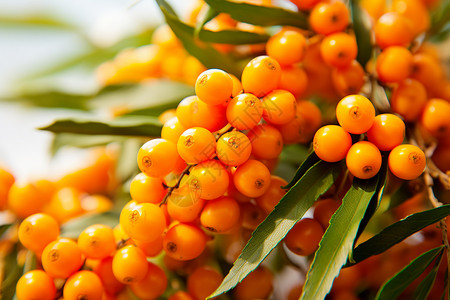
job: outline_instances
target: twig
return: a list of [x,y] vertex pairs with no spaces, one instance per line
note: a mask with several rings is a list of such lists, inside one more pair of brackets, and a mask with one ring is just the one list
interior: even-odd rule
[[193,166],[194,165],[188,165],[183,171],[177,181],[175,185],[171,187],[168,187],[167,193],[166,194],[159,205],[160,206],[167,203],[168,199],[171,195],[175,189],[179,188],[179,187],[184,176],[189,174],[190,170]]

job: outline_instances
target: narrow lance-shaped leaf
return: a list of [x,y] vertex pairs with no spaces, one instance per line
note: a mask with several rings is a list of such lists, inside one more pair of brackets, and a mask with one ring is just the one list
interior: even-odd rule
[[431,269],[429,273],[419,284],[416,289],[414,293],[414,300],[428,299],[428,296],[433,286],[437,276],[440,264],[442,260],[443,254],[444,252],[442,251],[435,260],[433,268]]
[[320,161],[319,157],[314,153],[316,152],[312,152],[303,162],[297,170],[295,175],[291,181],[284,187],[282,188],[288,189],[295,185],[300,178],[315,164],[319,161]]
[[424,253],[418,257],[408,265],[390,279],[381,287],[376,296],[375,300],[381,300],[385,299],[387,300],[396,299],[414,280],[420,276],[433,261],[437,257],[441,254],[444,249],[444,246],[440,246]]
[[351,0],[350,5],[353,27],[358,47],[357,61],[363,66],[368,62],[372,54],[371,33],[371,23],[369,15],[364,11],[361,8],[357,2],[359,1]]
[[218,11],[229,14],[235,20],[256,25],[265,26],[282,25],[286,25],[307,29],[308,27],[308,21],[306,16],[302,13],[288,10],[276,7],[268,7],[240,2],[236,2],[225,0],[205,0],[206,3]]
[[342,169],[342,164],[338,163],[332,164],[320,161],[308,170],[305,174],[286,194],[275,208],[263,222],[257,227],[252,236],[226,277],[218,288],[208,299],[218,296],[232,289],[240,282],[251,272],[258,267],[265,258],[278,244],[286,235],[289,231],[313,204],[315,200],[329,189]]
[[398,206],[407,200],[414,196],[414,191],[410,185],[412,181],[406,181],[391,195],[389,205],[389,210],[394,208]]
[[214,18],[219,15],[219,12],[209,6],[208,6],[206,11],[202,14],[201,12],[199,16],[198,16],[194,32],[194,34],[197,38],[202,28],[203,30],[204,25],[210,21]]
[[302,294],[300,299],[324,299],[329,292],[335,278],[339,273],[341,268],[346,262],[348,255],[352,248],[360,223],[363,218],[369,203],[376,191],[378,176],[368,180],[354,179],[353,184],[343,199],[342,204],[332,217],[329,226],[324,234],[307,275]]
[[435,8],[431,15],[431,26],[429,30],[427,32],[427,38],[433,39],[436,35],[440,35],[443,31],[447,30],[448,32],[450,29],[450,2],[448,1],[442,1],[440,5],[440,6]]
[[450,205],[444,205],[442,206],[414,214],[387,227],[379,233],[357,247],[353,251],[353,263],[347,263],[347,266],[357,263],[370,257],[381,253],[410,236],[411,235],[426,227],[437,222],[450,214]]

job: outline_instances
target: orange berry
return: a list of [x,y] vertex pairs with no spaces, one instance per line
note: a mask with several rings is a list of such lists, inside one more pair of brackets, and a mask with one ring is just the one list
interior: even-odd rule
[[157,205],[150,203],[140,203],[130,202],[122,208],[120,216],[120,224],[125,233],[130,237],[142,241],[151,241],[156,239],[162,234],[166,227],[166,220],[163,212]]
[[189,164],[197,164],[203,161],[211,159],[215,156],[216,140],[213,134],[208,130],[204,128],[200,127],[193,127],[183,132],[178,140],[177,145],[177,149],[179,154],[184,161]]
[[339,123],[347,132],[355,134],[361,134],[367,132],[371,128],[374,121],[375,115],[375,109],[373,105],[370,100],[363,96],[359,95],[350,95],[345,97],[337,104],[336,109],[336,117]]
[[358,50],[355,37],[346,33],[334,33],[324,38],[321,44],[320,49],[324,62],[331,66],[341,68],[349,66],[351,62],[355,60],[357,56]]
[[159,255],[163,249],[163,235],[162,235],[156,239],[151,241],[147,241],[143,242],[138,240],[133,240],[136,246],[141,249],[144,253],[146,257],[155,257]]
[[264,211],[264,210],[255,204],[251,202],[247,202],[245,203],[241,203],[240,206],[240,214],[242,217],[242,227],[246,229],[252,230],[256,229],[259,224],[265,219],[267,215]]
[[114,295],[118,293],[124,289],[125,285],[117,280],[117,279],[114,275],[112,268],[113,257],[109,256],[104,259],[102,259],[94,269],[93,271],[98,275],[102,283],[103,288],[105,293],[109,294]]
[[204,250],[206,246],[206,236],[204,232],[196,226],[187,224],[180,223],[180,224],[175,225],[169,229],[164,237],[163,242],[163,246],[165,251],[167,255],[174,259],[184,261],[193,259],[198,257]]
[[402,46],[406,47],[410,44],[413,38],[413,32],[412,25],[408,19],[402,15],[398,13],[394,12],[389,12],[382,15],[375,23],[374,28],[375,37],[377,45],[381,48],[385,48],[389,46]]
[[296,5],[299,10],[305,11],[311,10],[316,4],[320,2],[320,0],[291,0],[289,1]]
[[191,194],[187,188],[186,195],[179,193],[172,193],[168,200],[167,205],[168,212],[171,218],[180,222],[193,222],[198,219],[206,201]]
[[57,239],[59,235],[60,231],[59,225],[57,221],[52,217],[46,214],[39,213],[30,216],[23,220],[19,227],[18,234],[19,239],[23,246],[38,254],[42,253],[43,249],[51,242]]
[[422,0],[392,0],[392,11],[396,12],[405,17],[413,24],[412,28],[414,36],[415,36],[427,30],[430,26],[430,16],[429,12]]
[[426,158],[424,153],[421,149],[416,146],[407,144],[403,144],[396,147],[389,153],[388,163],[390,171],[397,177],[401,179],[407,180],[411,180],[415,179],[421,175],[425,168],[426,164]]
[[164,186],[161,178],[152,177],[148,176],[144,173],[138,173],[133,179],[130,184],[130,190],[131,198],[138,203],[154,203],[156,204],[161,202],[166,193],[166,190]]
[[349,11],[347,7],[343,2],[337,1],[330,2],[320,2],[313,8],[309,17],[309,22],[311,27],[316,33],[321,34],[327,35],[338,32],[343,31],[348,25],[350,21],[350,15]]
[[18,300],[31,300],[36,299],[37,294],[39,297],[39,299],[46,300],[51,300],[55,299],[56,295],[56,289],[52,278],[45,272],[41,270],[32,270],[22,275],[18,281],[16,285],[16,295]]
[[237,201],[230,197],[225,196],[207,202],[201,213],[200,220],[202,226],[210,231],[215,232],[224,232],[232,228],[239,220],[240,209]]
[[205,200],[209,200],[217,198],[222,195],[227,191],[229,183],[229,176],[227,171],[223,165],[219,162],[214,160],[210,160],[201,163],[193,167],[188,178],[188,182],[190,190],[195,193]]
[[159,121],[164,124],[170,120],[176,117],[176,109],[169,109],[167,110],[166,110],[159,115],[158,118]]
[[266,214],[269,214],[275,207],[279,202],[284,195],[286,194],[287,190],[281,187],[288,185],[287,181],[280,177],[272,175],[271,177],[270,186],[268,190],[261,196],[255,199],[257,205],[264,210]]
[[437,91],[441,87],[443,82],[445,78],[445,72],[443,68],[439,62],[431,55],[427,53],[417,53],[413,55],[412,62],[412,69],[411,78],[415,79],[421,82],[427,90],[428,94],[431,95]]
[[262,196],[270,187],[270,183],[271,177],[269,169],[262,163],[256,160],[251,159],[246,162],[237,168],[233,175],[233,181],[235,186],[239,192],[248,197],[254,198]]
[[144,173],[149,176],[156,177],[163,177],[174,171],[177,161],[181,159],[178,154],[176,144],[172,142],[163,139],[157,138],[159,139],[154,139],[147,142],[139,149],[137,160],[139,169]]
[[337,92],[342,96],[346,96],[351,94],[355,94],[359,92],[363,86],[365,82],[365,72],[363,68],[358,61],[354,60],[350,64],[343,68],[334,68],[332,71],[332,79],[333,85]]
[[129,245],[120,249],[114,254],[112,263],[112,267],[113,273],[117,280],[125,284],[129,284],[140,281],[146,276],[148,268],[148,264],[144,253],[141,249],[133,245]]
[[378,76],[379,80],[388,83],[399,82],[409,77],[411,73],[413,66],[413,57],[410,51],[404,47],[398,46],[392,46],[384,49],[378,57],[376,61],[376,69]]
[[224,134],[218,139],[216,148],[217,156],[222,163],[229,166],[237,166],[242,164],[247,161],[250,156],[252,152],[252,146],[249,139],[246,135],[239,131],[232,131]]
[[54,278],[68,278],[72,274],[79,270],[83,264],[82,253],[78,246],[74,241],[64,238],[57,240],[50,243],[45,247],[42,253],[42,265],[47,274]]
[[284,239],[284,241],[288,249],[298,255],[304,256],[308,256],[312,254],[318,249],[319,243],[322,238],[324,231],[321,225],[317,220],[309,218],[303,218],[297,222],[294,226],[288,233]]
[[241,80],[244,92],[253,94],[257,97],[262,97],[269,93],[277,87],[279,83],[281,75],[281,68],[279,63],[274,59],[268,56],[258,56],[250,61],[246,66],[243,71]]
[[324,230],[329,226],[329,222],[332,216],[335,212],[340,206],[342,202],[334,199],[324,199],[316,202],[315,201],[314,207],[313,218],[319,222]]
[[78,299],[100,300],[102,299],[103,289],[102,283],[98,275],[92,271],[82,270],[70,276],[64,285],[63,294],[65,300],[80,300]]
[[203,266],[195,269],[194,272],[189,275],[187,279],[187,289],[194,299],[201,300],[205,299],[213,292],[218,288],[223,279],[223,277],[220,273],[213,269],[207,266]]
[[164,124],[161,131],[161,138],[170,141],[176,144],[179,138],[179,137],[187,128],[181,124],[181,123],[176,116],[168,120],[168,121],[164,122]]
[[303,96],[306,91],[309,82],[308,77],[303,67],[299,65],[294,65],[290,66],[286,66],[282,67],[281,74],[281,78],[277,89],[286,90],[293,94],[296,99],[298,99]]
[[231,74],[229,74],[232,79],[233,83],[232,98],[233,98],[242,93],[243,89],[241,82],[235,75]]
[[115,238],[114,237],[113,230],[109,227],[105,225],[100,224],[96,224],[88,227],[79,234],[78,241],[78,245],[80,249],[87,258],[96,259],[102,259],[112,254],[116,248]]
[[15,181],[15,179],[13,175],[6,169],[5,169],[0,166],[0,210],[6,209],[6,205],[8,200],[8,196],[9,190]]
[[63,223],[72,218],[79,216],[85,212],[81,204],[82,195],[83,195],[81,191],[75,188],[70,187],[66,187],[59,190],[55,193],[48,204],[44,206],[43,211],[48,214],[55,218],[59,223]]
[[106,212],[111,210],[113,206],[113,204],[112,200],[108,197],[107,197],[103,195],[95,194],[93,195],[85,195],[81,200],[81,206],[84,211],[88,213],[101,213]]
[[41,190],[36,182],[24,183],[20,183],[16,182],[11,185],[9,190],[7,207],[15,214],[20,218],[25,218],[31,215],[41,212],[45,204],[49,202],[49,199],[42,189]]
[[304,56],[306,49],[306,45],[307,41],[303,34],[295,30],[283,30],[278,33],[274,35],[267,41],[266,48],[266,54],[278,61],[281,66],[286,66],[294,64],[301,62]]
[[417,120],[421,113],[427,101],[427,93],[425,87],[418,81],[414,79],[409,78],[400,82],[393,90],[393,94],[390,100],[391,108],[393,112],[399,114],[408,122],[412,122]]
[[325,161],[330,162],[336,162],[341,160],[345,158],[347,153],[350,148],[352,144],[352,140],[350,134],[341,127],[334,125],[328,125],[320,128],[316,133],[313,140],[313,147],[316,154],[319,158]]
[[136,296],[140,299],[156,299],[160,297],[165,291],[167,287],[168,282],[167,277],[164,271],[157,265],[151,262],[148,262],[148,270],[145,276],[142,280],[131,283],[130,287],[134,294]]
[[168,298],[168,300],[196,300],[188,293],[184,291],[177,291]]
[[352,175],[358,178],[363,179],[367,179],[371,178],[377,174],[381,167],[382,159],[381,154],[378,148],[373,144],[369,142],[365,141],[361,141],[356,143],[350,147],[346,157],[346,164],[348,169]]
[[234,295],[237,300],[267,299],[272,292],[273,288],[273,275],[271,271],[267,268],[263,266],[259,266],[239,283],[234,289]]
[[248,138],[249,138],[251,142],[251,146],[252,154],[256,157],[260,159],[272,159],[277,158],[280,154],[283,148],[283,139],[281,134],[279,130],[272,126],[267,124],[261,124],[252,129],[248,134]]
[[267,122],[278,125],[286,124],[294,119],[296,110],[296,100],[293,94],[287,91],[283,90],[274,90],[263,98],[263,117]]
[[405,133],[405,125],[403,121],[397,116],[393,114],[380,114],[375,117],[372,127],[368,130],[367,135],[369,142],[373,143],[379,150],[384,151],[388,151],[401,144],[403,141]]
[[248,93],[244,93],[238,95],[231,100],[227,107],[226,113],[227,119],[231,126],[232,126],[239,130],[245,130],[250,129],[257,125],[260,121],[263,113],[262,101],[252,94]]
[[431,135],[437,138],[448,139],[450,136],[450,103],[442,99],[435,98],[429,100],[426,104],[423,110],[420,122],[424,129],[428,131]]
[[199,99],[206,103],[210,105],[216,105],[223,104],[229,101],[232,95],[233,87],[233,81],[229,74],[222,70],[218,69],[210,69],[203,72],[199,75],[195,84],[195,92]]

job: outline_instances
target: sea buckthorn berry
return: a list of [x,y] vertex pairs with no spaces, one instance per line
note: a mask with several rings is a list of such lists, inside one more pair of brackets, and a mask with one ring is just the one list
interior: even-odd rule
[[316,154],[319,158],[325,161],[330,162],[336,162],[341,160],[345,158],[347,153],[350,148],[352,144],[352,140],[350,134],[341,127],[334,125],[328,125],[320,128],[316,133],[313,140],[313,147]]
[[277,88],[278,89],[286,90],[293,94],[296,99],[298,99],[303,96],[307,89],[309,81],[308,76],[305,71],[303,67],[299,65],[288,66],[282,67],[281,76],[280,82]]
[[224,232],[232,228],[239,220],[240,209],[238,203],[233,198],[224,196],[207,202],[201,213],[200,219],[202,226],[210,231],[215,232]]
[[233,88],[231,96],[233,98],[242,93],[243,89],[241,81],[234,75],[233,74],[229,74],[232,79],[233,83]]
[[210,69],[203,72],[199,75],[195,84],[195,91],[198,98],[208,104],[213,105],[217,105],[225,103],[229,101],[232,95],[233,87],[233,81],[229,74],[222,70],[218,69]]
[[392,111],[402,116],[407,122],[411,122],[416,121],[419,117],[427,101],[427,93],[425,87],[419,81],[409,78],[402,81],[393,89],[393,93],[390,102]]
[[350,14],[348,9],[344,3],[339,1],[333,1],[331,2],[323,2],[319,3],[313,8],[309,17],[309,22],[312,29],[317,33],[327,35],[338,32],[343,31],[348,25],[350,21]]
[[176,116],[170,119],[164,123],[164,124],[161,131],[161,138],[170,141],[176,144],[179,138],[179,137],[187,128],[181,124],[181,123]]
[[177,291],[168,298],[168,300],[196,300],[195,298],[185,291]]
[[413,57],[410,51],[404,47],[398,46],[392,46],[384,49],[378,57],[376,61],[376,69],[378,76],[379,80],[386,83],[390,83],[399,82],[409,77],[412,71],[413,65]]
[[25,218],[33,214],[41,212],[45,204],[49,202],[50,199],[45,194],[39,187],[36,182],[22,183],[15,182],[11,186],[9,190],[7,207],[15,214],[20,218]]
[[97,194],[93,194],[95,195],[85,195],[81,200],[81,206],[84,211],[88,213],[101,213],[106,212],[111,210],[113,206],[113,202],[112,201],[109,197],[103,195]]
[[199,300],[205,299],[217,289],[222,281],[223,277],[220,273],[213,269],[207,266],[203,266],[195,269],[194,272],[189,275],[187,279],[187,289],[194,299]]
[[267,124],[261,124],[252,129],[248,134],[248,138],[250,139],[251,143],[252,154],[256,157],[260,159],[272,159],[277,158],[280,154],[283,148],[283,139],[281,134],[279,130],[272,126]]
[[47,205],[43,207],[43,212],[47,213],[56,219],[59,223],[63,223],[70,219],[71,219],[85,213],[81,204],[81,200],[83,195],[82,191],[76,188],[66,187],[67,188],[62,188],[56,191]]
[[422,113],[420,123],[423,127],[426,130],[433,136],[437,138],[448,139],[450,136],[450,103],[442,99],[435,98],[429,100],[426,104]]
[[361,134],[367,132],[371,128],[374,121],[375,115],[375,109],[373,105],[370,100],[363,96],[359,95],[350,95],[345,97],[337,104],[336,111],[336,117],[339,123],[347,132],[355,134]]
[[102,259],[112,254],[116,248],[115,240],[112,228],[105,225],[100,224],[96,224],[88,227],[79,234],[78,241],[78,245],[80,249],[87,258],[96,259]]
[[233,180],[234,184],[238,191],[247,196],[253,198],[260,197],[269,189],[271,177],[269,169],[262,163],[256,160],[251,159],[238,167],[233,175]]
[[396,147],[389,153],[388,163],[390,171],[397,177],[401,179],[407,180],[411,180],[415,179],[421,175],[425,168],[426,164],[426,158],[424,153],[421,149],[416,146],[407,144],[403,144]]
[[198,197],[189,192],[189,189],[182,189],[185,190],[178,193],[172,193],[168,200],[167,205],[168,212],[171,218],[180,222],[193,222],[198,219],[203,208],[205,204],[205,200]]
[[295,116],[296,108],[296,100],[292,93],[284,90],[274,90],[263,98],[263,116],[264,120],[273,124],[280,125],[285,124],[293,120]]
[[294,30],[283,30],[278,33],[274,35],[267,41],[266,48],[266,54],[278,61],[281,66],[286,66],[294,64],[301,62],[304,56],[306,49],[306,45],[307,41],[305,37],[299,32]]
[[97,266],[95,266],[93,270],[99,277],[101,281],[104,290],[106,294],[114,295],[124,289],[125,285],[119,281],[117,279],[114,275],[112,268],[113,257],[109,256],[99,262]]
[[445,77],[445,73],[444,70],[438,61],[431,55],[427,53],[417,53],[413,55],[412,64],[412,69],[411,78],[415,79],[421,82],[425,87],[429,95],[433,94],[442,84]]
[[150,203],[137,203],[129,202],[122,210],[120,216],[120,224],[125,233],[131,238],[143,241],[150,241],[159,237],[165,229],[166,225],[166,219],[161,209],[157,205]]
[[412,28],[414,36],[419,34],[425,31],[429,28],[430,24],[430,15],[425,5],[426,1],[416,0],[393,0],[392,3],[392,11],[396,12],[407,18],[413,24]]
[[198,193],[200,197],[206,200],[209,200],[217,198],[222,195],[227,191],[229,183],[229,176],[227,171],[223,165],[219,162],[214,160],[210,160],[201,163],[192,168],[190,174],[188,178],[188,182],[191,192]]
[[321,225],[317,220],[310,218],[303,218],[297,222],[294,226],[288,233],[284,239],[284,241],[288,249],[298,255],[304,256],[308,256],[312,254],[318,249],[319,243],[322,238],[324,231]]
[[137,160],[139,168],[142,172],[149,176],[156,177],[163,177],[167,175],[172,172],[175,168],[177,161],[181,159],[178,154],[176,144],[172,142],[163,139],[157,138],[159,139],[154,139],[147,142],[139,149]]
[[408,46],[411,42],[413,38],[413,31],[412,24],[407,18],[400,14],[395,12],[389,12],[382,15],[376,22],[374,26],[375,39],[377,44],[380,48],[384,48],[390,46]]
[[172,109],[174,108],[166,110],[165,111],[161,113],[158,117],[158,120],[163,124],[164,124],[170,120],[176,117],[176,109]]
[[257,97],[262,97],[270,92],[275,89],[278,85],[280,80],[281,74],[281,68],[279,63],[274,59],[268,56],[258,56],[250,61],[246,66],[243,71],[241,80],[244,92],[253,94]]
[[273,275],[271,271],[267,268],[263,266],[259,266],[239,283],[234,289],[234,295],[237,300],[265,299],[269,297],[272,292],[273,288]]
[[355,37],[346,33],[334,33],[324,38],[321,44],[320,50],[324,61],[329,65],[335,67],[342,68],[350,65],[352,61],[356,59],[358,50]]
[[8,196],[9,190],[15,181],[14,177],[7,169],[3,168],[0,165],[0,210],[6,209],[6,205],[8,200]]
[[18,234],[19,239],[23,246],[38,254],[40,254],[47,245],[57,239],[59,235],[60,231],[59,225],[57,221],[52,217],[46,214],[40,213],[29,216],[24,220],[23,220],[19,227]]
[[356,177],[362,179],[367,179],[371,178],[377,174],[381,167],[382,159],[381,154],[378,148],[373,144],[369,142],[365,141],[361,141],[354,144],[349,150],[346,157],[346,161],[347,167],[351,174]]
[[202,230],[197,227],[193,225],[185,224],[181,223],[176,225],[175,225],[169,229],[163,239],[163,246],[165,251],[167,255],[174,259],[184,261],[193,259],[198,257],[205,250],[206,244],[207,239],[205,234]]
[[296,5],[299,10],[306,11],[311,10],[316,4],[320,2],[320,0],[291,0],[289,1]]
[[335,212],[340,206],[342,202],[334,199],[324,199],[316,202],[315,201],[314,207],[313,218],[319,222],[322,226],[322,227],[325,231],[329,225],[329,222],[332,216]]
[[54,278],[68,278],[72,274],[79,270],[83,263],[82,253],[77,244],[73,241],[68,239],[64,238],[57,240],[50,243],[45,247],[42,253],[42,265],[47,274]]
[[45,272],[41,270],[33,270],[28,272],[21,276],[17,283],[16,288],[16,295],[18,300],[29,300],[36,299],[37,294],[39,297],[39,299],[46,300],[51,300],[55,299],[56,295],[56,289],[52,278]]
[[146,276],[148,268],[148,264],[144,253],[141,249],[133,245],[129,245],[120,249],[114,254],[113,258],[112,267],[113,273],[117,280],[125,284],[129,284],[140,281]]
[[255,199],[256,204],[264,210],[266,214],[269,214],[275,207],[288,190],[281,188],[287,185],[287,181],[280,177],[272,175],[269,189],[261,196]]
[[167,287],[168,282],[167,277],[164,271],[157,265],[151,262],[148,262],[148,270],[146,275],[142,280],[131,283],[130,287],[134,294],[136,296],[140,299],[156,299],[160,297],[165,291]]
[[384,151],[388,151],[401,144],[403,141],[405,133],[405,125],[403,121],[397,116],[393,114],[380,114],[375,117],[372,127],[368,130],[367,135],[369,142],[373,143],[379,150]]
[[322,116],[321,112],[317,106],[312,101],[302,100],[297,102],[296,116],[292,121],[283,125],[277,127],[281,134],[282,135],[284,144],[306,143],[310,141],[314,135],[316,131],[320,126],[322,122]]
[[232,126],[239,130],[245,130],[250,129],[257,125],[260,121],[263,113],[263,109],[261,100],[252,94],[248,93],[244,93],[238,95],[231,100],[227,107],[226,113],[227,119],[231,126]]
[[146,257],[155,257],[159,255],[162,252],[163,248],[163,235],[152,241],[144,242],[137,240],[133,240],[137,247],[138,247],[143,251]]
[[242,227],[246,229],[252,230],[256,229],[259,224],[265,219],[267,215],[264,211],[264,210],[255,204],[251,202],[247,202],[245,203],[241,203],[240,206],[240,214],[242,217]]
[[164,187],[163,182],[161,178],[147,176],[145,173],[138,173],[133,179],[130,184],[130,194],[132,199],[138,203],[160,203],[166,193],[166,189]]
[[229,166],[237,166],[242,164],[247,161],[250,156],[252,152],[252,146],[249,139],[246,135],[239,131],[232,131],[224,134],[218,139],[216,153],[217,151],[217,156],[222,163]]
[[82,299],[97,300],[102,300],[103,288],[102,283],[98,275],[92,271],[82,270],[70,276],[64,285],[63,294],[65,300],[78,300]]
[[342,96],[346,96],[351,94],[355,94],[359,92],[363,86],[365,82],[365,72],[363,68],[358,61],[355,60],[345,67],[341,68],[334,68],[332,71],[332,79],[333,85],[337,92]]
[[196,164],[206,160],[211,159],[215,156],[216,140],[213,134],[208,130],[204,128],[200,127],[193,127],[183,132],[178,140],[177,145],[177,149],[179,154],[184,161],[189,164]]

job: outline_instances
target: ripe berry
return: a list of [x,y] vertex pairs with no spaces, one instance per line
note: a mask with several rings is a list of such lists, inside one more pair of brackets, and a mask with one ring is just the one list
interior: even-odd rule
[[401,14],[394,12],[389,12],[382,15],[375,23],[374,28],[375,37],[377,45],[383,48],[390,46],[402,46],[406,47],[410,44],[413,38],[413,27],[409,20]]
[[234,295],[237,300],[265,299],[269,297],[272,292],[273,288],[273,275],[269,269],[263,266],[259,266],[239,283],[234,289]]
[[213,292],[218,288],[223,279],[223,277],[220,273],[213,269],[207,266],[203,266],[196,269],[188,276],[187,283],[187,288],[189,292],[196,300],[200,300],[205,299]]
[[356,177],[362,179],[367,179],[371,178],[377,174],[380,169],[382,161],[381,153],[377,147],[373,144],[369,142],[365,141],[360,141],[351,146],[347,153],[346,160],[347,167],[351,174]]
[[270,178],[271,180],[270,172],[266,166],[262,163],[256,160],[251,159],[246,162],[237,168],[233,175],[233,181],[236,188],[240,192],[246,196],[254,198],[261,196],[267,191],[270,186]]
[[393,90],[393,93],[390,102],[392,111],[402,116],[406,122],[413,122],[417,120],[422,112],[425,105],[428,99],[426,90],[422,83],[416,80],[411,78],[407,78],[399,83]]
[[179,154],[184,161],[189,164],[197,164],[203,161],[213,158],[215,154],[216,140],[213,134],[208,130],[204,128],[200,127],[193,127],[183,132],[178,140],[177,145],[177,149]]
[[324,38],[324,40],[322,41],[320,49],[323,60],[329,65],[333,67],[341,68],[349,66],[356,58],[358,49],[355,37],[350,35],[346,33],[334,33]]
[[79,270],[83,263],[82,253],[77,244],[73,241],[68,239],[64,238],[57,240],[50,243],[45,247],[42,253],[42,265],[47,274],[54,278],[68,278],[72,274]]
[[23,246],[40,255],[45,247],[51,242],[57,239],[59,235],[60,231],[59,225],[57,221],[52,217],[46,214],[39,213],[30,216],[24,220],[22,222],[19,227],[18,234],[19,239]]
[[51,300],[55,299],[56,295],[56,289],[52,278],[45,272],[41,270],[33,270],[28,272],[21,276],[17,283],[16,288],[16,295],[18,300],[29,300],[36,299],[37,294],[39,297],[39,299],[46,300]]
[[139,168],[142,172],[149,176],[156,177],[163,177],[170,173],[175,169],[177,162],[180,158],[178,154],[176,144],[172,142],[159,138],[148,141],[139,149],[137,160]]
[[262,97],[270,92],[275,89],[278,85],[280,80],[281,74],[281,68],[279,63],[274,59],[268,56],[258,56],[250,61],[246,66],[243,71],[241,80],[244,92],[253,94],[257,97]]
[[334,125],[328,125],[320,128],[316,133],[314,137],[313,143],[313,147],[316,154],[319,158],[325,161],[330,162],[336,162],[341,160],[345,158],[348,151],[352,144],[352,140],[350,134],[341,127]]
[[306,45],[307,41],[303,34],[298,31],[294,30],[285,29],[274,35],[267,41],[266,48],[267,55],[268,55],[278,61],[281,66],[292,65],[301,62],[304,56],[306,49]]
[[217,199],[211,200],[207,202],[201,213],[200,220],[203,227],[213,232],[224,232],[230,229],[239,221],[240,209],[238,203],[233,198],[224,196]]
[[80,249],[87,258],[97,259],[101,259],[105,258],[113,253],[116,248],[115,238],[114,237],[113,230],[109,227],[105,225],[100,224],[96,224],[88,227],[79,234],[78,241],[78,245]]
[[367,132],[371,127],[374,121],[375,115],[375,109],[372,103],[368,99],[363,96],[359,95],[350,95],[345,97],[337,104],[336,109],[336,117],[341,127],[350,133],[357,134],[361,134]]
[[376,69],[378,76],[379,80],[386,83],[390,83],[399,82],[409,77],[412,71],[413,65],[413,57],[410,51],[404,47],[400,46],[391,46],[384,49],[378,57],[376,63]]
[[163,246],[166,253],[168,255],[172,258],[183,261],[193,259],[199,256],[204,250],[206,246],[206,236],[204,232],[196,226],[187,224],[180,223],[180,224],[175,225],[168,230],[163,240]]
[[214,160],[210,160],[201,163],[195,166],[191,169],[190,174],[188,178],[188,184],[191,192],[198,194],[200,198],[207,200],[215,199],[221,196],[225,193],[228,188],[229,182],[229,176],[227,171],[223,165],[219,162]]
[[379,150],[384,151],[388,151],[401,144],[403,141],[405,133],[405,125],[403,121],[397,116],[393,114],[380,114],[375,117],[372,127],[368,130],[367,135],[369,142],[373,143]]
[[321,225],[317,220],[309,218],[304,218],[299,220],[289,232],[284,239],[284,241],[289,250],[293,252],[298,255],[307,256],[313,254],[317,250],[320,241],[324,232]]
[[125,284],[129,284],[140,281],[146,276],[148,268],[148,264],[145,255],[142,250],[137,247],[133,245],[129,245],[120,249],[114,254],[113,258],[112,267],[113,273],[117,280]]
[[242,164],[247,161],[250,156],[252,152],[252,146],[249,139],[246,135],[239,131],[232,131],[226,133],[221,136],[217,142],[217,156],[222,163],[229,166],[237,166]]
[[232,95],[233,85],[233,81],[229,74],[224,71],[217,69],[210,69],[203,72],[199,75],[195,84],[195,92],[199,99],[208,104],[212,105],[216,105],[223,104],[229,101]]
[[442,99],[434,98],[428,101],[425,106],[423,110],[421,118],[420,123],[423,127],[426,130],[433,136],[440,139],[445,139],[450,137],[450,103]]
[[71,300],[87,299],[98,300],[102,300],[103,288],[102,283],[98,275],[92,271],[82,270],[70,276],[64,285],[63,293],[64,299]]
[[309,17],[309,22],[311,27],[316,33],[321,34],[327,35],[338,32],[343,31],[348,25],[350,21],[350,14],[347,7],[343,2],[337,1],[330,2],[323,2],[319,3],[313,8]]
[[263,111],[262,102],[257,97],[252,94],[248,93],[244,93],[238,95],[231,100],[227,107],[226,113],[227,119],[231,126],[232,126],[239,130],[245,130],[250,129],[257,125],[260,121],[262,117]]
[[166,189],[164,188],[162,179],[148,176],[144,173],[138,173],[133,179],[130,184],[130,194],[132,199],[138,203],[152,203],[156,204],[161,202],[166,193]]
[[283,148],[283,139],[281,134],[279,130],[271,125],[266,124],[262,124],[257,126],[247,134],[251,142],[252,154],[259,159],[272,159],[277,158],[280,154]]
[[294,119],[296,110],[296,100],[294,96],[289,92],[284,90],[277,90],[272,91],[263,98],[263,117],[267,122],[278,125],[286,124]]
[[167,287],[168,282],[167,277],[164,271],[157,265],[151,262],[148,262],[148,269],[146,274],[144,278],[138,281],[131,283],[130,286],[135,296],[136,296],[140,299],[156,299],[160,297],[165,291]]
[[416,146],[407,144],[403,144],[396,147],[389,153],[388,163],[390,171],[396,176],[401,179],[407,180],[411,180],[415,179],[422,174],[425,168],[426,164],[426,158],[424,153],[421,149]]

